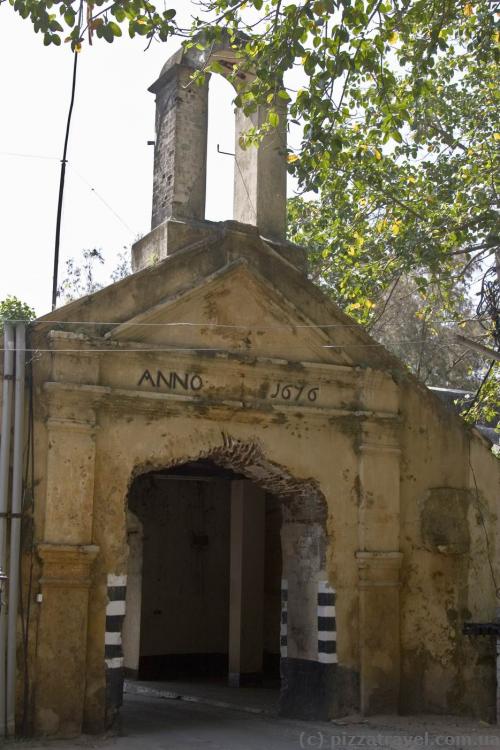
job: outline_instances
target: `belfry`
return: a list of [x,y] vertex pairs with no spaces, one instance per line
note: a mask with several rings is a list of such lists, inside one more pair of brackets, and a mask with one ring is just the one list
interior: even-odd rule
[[[258,148],[241,149],[239,135],[267,117],[262,107],[249,117],[236,111],[234,217],[220,224],[205,220],[208,76],[201,86],[193,84],[193,73],[204,64],[208,53],[191,47],[170,57],[150,91],[156,96],[156,131],[151,231],[132,247],[132,275],[35,321],[30,328],[32,409],[25,419],[34,438],[32,504],[23,517],[22,573],[23,611],[19,613],[16,726],[24,713],[34,734],[67,737],[104,730],[121,709],[124,682],[215,679],[237,691],[269,681],[278,687],[276,710],[283,716],[325,720],[349,714],[438,712],[475,715],[491,721],[495,713],[495,645],[462,635],[464,622],[495,618],[495,590],[490,570],[500,579],[497,522],[499,467],[487,440],[449,409],[307,278],[306,251],[286,241],[286,111]],[[235,65],[235,50],[221,43],[210,50],[225,70]]]

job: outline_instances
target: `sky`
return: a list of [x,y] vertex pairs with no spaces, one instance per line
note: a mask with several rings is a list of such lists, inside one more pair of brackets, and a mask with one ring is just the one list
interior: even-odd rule
[[[180,45],[180,39],[154,44],[145,52],[146,41],[140,38],[130,40],[126,34],[111,45],[99,39],[91,47],[85,45],[79,58],[76,96],[70,137],[61,236],[59,280],[64,279],[67,258],[79,259],[84,248],[101,248],[106,260],[100,276],[104,282],[116,265],[119,252],[129,252],[131,242],[150,230],[153,165],[153,147],[146,142],[154,139],[154,96],[146,90],[155,81],[164,62]],[[41,35],[34,32],[30,21],[21,19],[6,2],[0,8],[0,217],[1,227],[0,300],[12,294],[33,306],[39,316],[50,311],[55,228],[61,156],[70,94],[73,59],[68,45],[44,47]],[[230,84],[219,76],[212,76],[210,87],[207,195],[206,219],[223,220],[232,217],[233,158],[217,154],[217,143],[225,151],[234,152],[234,130]],[[178,18],[182,23],[189,24],[189,1],[168,2],[179,9]]]

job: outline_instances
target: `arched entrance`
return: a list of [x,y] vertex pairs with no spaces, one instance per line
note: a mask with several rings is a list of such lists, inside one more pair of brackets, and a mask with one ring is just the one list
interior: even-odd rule
[[201,460],[136,477],[129,493],[129,549],[127,613],[134,625],[133,631],[126,616],[124,624],[124,666],[128,674],[143,680],[186,681],[199,680],[226,681],[235,686],[266,683],[279,678],[281,563],[280,527],[281,517],[279,501],[243,476],[207,460]]
[[[225,684],[233,687],[258,686],[274,690],[277,707],[285,715],[310,717],[327,716],[331,711],[332,695],[323,689],[336,659],[335,593],[325,577],[326,515],[324,498],[312,480],[297,481],[283,468],[266,460],[258,444],[224,437],[222,446],[189,460],[153,469],[136,471],[129,488],[127,503],[128,522],[127,535],[129,551],[125,614],[120,637],[107,635],[107,640],[115,640],[114,657],[122,649],[125,678],[168,683],[172,689],[185,683]],[[108,711],[118,706],[121,696],[112,667],[108,671]]]

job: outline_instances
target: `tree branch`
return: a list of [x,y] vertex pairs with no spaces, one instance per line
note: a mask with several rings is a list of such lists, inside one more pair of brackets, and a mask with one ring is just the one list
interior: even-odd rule
[[500,352],[497,351],[489,347],[487,347],[461,334],[455,333],[455,340],[460,344],[465,345],[474,350],[484,355],[489,359],[492,359],[496,361],[500,361]]

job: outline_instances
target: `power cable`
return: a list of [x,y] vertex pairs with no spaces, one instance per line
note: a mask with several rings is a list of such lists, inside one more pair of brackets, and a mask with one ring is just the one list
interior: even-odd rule
[[0,156],[14,157],[19,158],[27,158],[44,160],[59,161],[58,157],[53,156],[33,154],[14,152],[4,151],[0,151]]
[[[52,291],[52,310],[56,309],[58,285],[58,276],[60,237],[64,191],[68,146],[71,123],[75,97],[77,74],[78,59],[79,53],[75,47],[74,54],[70,102],[67,119],[60,176],[59,191],[57,209],[54,255],[53,280]],[[78,23],[78,28],[81,28],[83,4],[83,0],[80,0]]]
[[83,182],[84,182],[95,195],[127,230],[131,235],[136,236],[137,233],[129,226],[126,222],[112,207],[89,181],[81,174],[76,169],[72,164],[70,166],[72,170],[79,178]]
[[498,586],[494,570],[491,554],[490,541],[479,496],[479,492],[475,472],[470,457],[470,447],[469,450],[469,458],[468,460],[473,479],[475,491],[475,504],[481,523],[485,537],[486,545],[486,551],[490,572],[495,592],[496,599],[500,599],[500,587]]
[[[363,328],[362,324],[358,323],[333,323],[299,324],[291,323],[288,325],[262,326],[255,323],[243,324],[226,324],[201,321],[202,322],[190,321],[174,321],[170,322],[141,322],[133,323],[134,327],[192,327],[215,328],[247,330],[252,328],[259,331],[266,330],[318,329],[343,328]],[[123,325],[125,321],[58,320],[56,319],[39,319],[28,322],[30,326],[51,324],[63,326],[68,325],[101,326],[108,326],[117,327]],[[477,321],[477,318],[460,319],[462,321],[448,320],[440,321],[443,323],[457,324],[460,322]],[[8,322],[27,322],[23,319],[17,319],[7,318]]]
[[[66,353],[70,354],[101,353],[123,354],[126,353],[136,353],[197,352],[226,352],[240,355],[251,351],[251,346],[245,349],[235,350],[228,350],[222,347],[178,347],[174,346],[162,347],[146,347],[112,348],[94,348],[90,347],[84,348],[27,348],[21,351],[28,353],[46,353],[57,354]],[[372,348],[387,349],[382,343],[375,343],[369,344],[346,343],[342,344],[323,344],[320,348],[337,350],[348,349],[361,349]],[[423,343],[428,340],[411,340],[401,339],[398,343],[414,344]],[[294,346],[288,345],[287,349],[301,349],[302,345],[298,344]],[[447,348],[448,345],[442,345],[436,348],[438,350]],[[0,347],[0,352],[5,350]]]
[[[67,165],[76,175],[105,206],[120,222],[132,235],[136,236],[137,232],[134,231],[118,213],[98,191],[86,177],[79,172],[74,165],[69,163]],[[44,160],[59,161],[58,157],[43,155],[24,153],[0,151],[0,156],[5,156],[23,158],[27,158]]]

